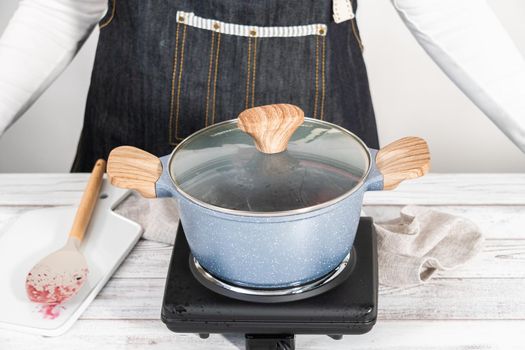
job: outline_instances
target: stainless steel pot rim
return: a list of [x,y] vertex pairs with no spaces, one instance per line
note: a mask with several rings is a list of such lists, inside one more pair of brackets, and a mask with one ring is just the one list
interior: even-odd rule
[[214,211],[232,215],[250,217],[267,217],[288,216],[309,213],[328,207],[343,200],[351,195],[363,186],[372,168],[372,160],[370,150],[362,140],[358,136],[344,128],[329,122],[311,118],[305,118],[306,121],[320,124],[324,124],[337,129],[347,134],[355,139],[365,152],[368,162],[368,166],[360,181],[351,189],[347,192],[326,202],[303,208],[290,210],[269,212],[245,211],[220,207],[202,201],[190,195],[181,189],[176,182],[172,173],[172,163],[175,152],[191,139],[208,130],[208,129],[217,127],[221,125],[230,124],[237,124],[237,119],[233,119],[214,124],[198,131],[187,137],[176,146],[170,155],[167,165],[170,179],[177,192],[187,199],[196,204],[207,209]]
[[284,288],[268,289],[243,287],[231,284],[217,278],[208,272],[205,268],[201,266],[197,259],[193,257],[192,261],[197,272],[205,279],[209,282],[221,288],[237,293],[246,295],[272,297],[273,296],[282,296],[298,294],[314,290],[323,286],[329,283],[339,276],[347,267],[352,268],[349,264],[354,251],[353,248],[338,266],[326,275],[312,282],[305,284]]

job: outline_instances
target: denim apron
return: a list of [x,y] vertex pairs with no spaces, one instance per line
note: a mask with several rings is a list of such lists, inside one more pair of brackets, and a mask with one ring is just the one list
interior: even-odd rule
[[100,34],[86,107],[84,123],[72,171],[90,171],[97,158],[106,158],[112,148],[122,145],[133,145],[159,156],[170,153],[175,145],[195,131],[218,122],[234,118],[244,109],[255,106],[276,103],[291,103],[303,108],[306,116],[324,120],[340,125],[355,133],[371,147],[378,147],[377,131],[359,34],[354,19],[337,24],[332,19],[332,0],[305,1],[299,0],[109,0],[109,11],[100,23]]

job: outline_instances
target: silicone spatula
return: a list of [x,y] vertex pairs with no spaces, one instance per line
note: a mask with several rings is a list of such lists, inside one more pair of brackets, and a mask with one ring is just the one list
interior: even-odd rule
[[77,294],[86,280],[89,271],[86,260],[79,248],[87,228],[94,208],[97,201],[106,165],[105,161],[101,159],[96,162],[83,195],[66,243],[62,248],[52,253],[41,260],[31,269],[26,278],[26,291],[30,300],[37,303],[54,306],[62,303]]

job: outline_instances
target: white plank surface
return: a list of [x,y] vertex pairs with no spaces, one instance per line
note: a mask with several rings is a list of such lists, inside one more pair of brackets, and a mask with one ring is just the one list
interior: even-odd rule
[[[489,239],[485,241],[483,251],[471,261],[464,265],[454,270],[436,274],[435,276],[453,278],[525,278],[525,240],[519,239]],[[114,276],[120,278],[164,278],[172,251],[172,247],[166,244],[143,240],[141,240]]]
[[[424,285],[410,288],[395,288],[381,287],[380,291],[378,319],[386,320],[498,320],[525,320],[525,279],[519,278],[472,279],[462,278],[436,278]],[[153,320],[160,318],[160,308],[165,283],[164,278],[113,278],[102,291],[97,298],[81,317],[83,319],[132,319],[136,318]]]
[[448,205],[525,205],[525,174],[430,174],[414,180],[403,182],[395,191],[367,192],[364,203],[368,205],[376,205],[385,204],[390,205],[399,204]]
[[[338,342],[323,335],[297,335],[296,340],[296,349],[371,350],[389,349],[408,350],[464,349],[468,350],[493,349],[522,349],[525,342],[525,334],[522,321],[380,321],[369,333],[357,336],[346,336]],[[222,335],[212,334],[209,339],[204,340],[193,334],[175,334],[168,330],[160,320],[79,320],[70,332],[60,337],[52,338],[44,338],[13,332],[2,332],[3,338],[1,349],[47,350],[66,349],[98,350],[103,349],[121,350],[143,349],[190,350],[209,349],[218,350],[244,349],[244,340],[241,335],[229,334]]]
[[[515,205],[525,205],[525,174],[429,174],[421,178],[402,183],[395,191],[368,192],[365,197],[365,205],[398,205],[411,204],[434,205],[500,205],[504,206]],[[0,174],[0,206],[9,206],[68,205],[78,202],[88,176],[87,174]]]
[[[334,341],[324,336],[300,335],[297,339],[297,348],[313,349],[522,349],[525,342],[525,234],[525,174],[431,174],[424,178],[402,184],[396,191],[368,193],[365,198],[365,212],[378,220],[386,220],[397,216],[401,207],[407,204],[427,205],[443,211],[469,218],[481,227],[487,239],[483,252],[470,262],[456,270],[440,273],[428,284],[411,288],[380,288],[378,323],[370,333],[362,336],[348,336],[341,341]],[[233,335],[214,335],[205,341],[191,334],[174,334],[167,330],[159,319],[164,280],[171,254],[170,245],[146,241],[141,241],[71,331],[59,338],[40,338],[18,333],[0,330],[0,349],[57,349],[69,347],[85,349],[141,349],[145,347],[159,349],[243,349],[243,339]],[[0,174],[0,233],[24,211],[42,206],[62,206],[78,203],[87,178],[87,174]]]
[[[494,205],[481,205],[469,206],[471,205],[460,206],[456,205],[448,206],[424,204],[433,209],[464,217],[469,219],[478,225],[487,239],[510,239],[514,238],[521,239],[525,237],[525,205],[498,206]],[[374,220],[379,222],[394,218],[399,216],[399,212],[403,205],[365,205],[364,210],[365,214],[374,217]]]

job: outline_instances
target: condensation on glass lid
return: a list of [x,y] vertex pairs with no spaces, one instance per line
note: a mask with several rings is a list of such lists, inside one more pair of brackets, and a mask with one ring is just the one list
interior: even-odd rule
[[[335,129],[307,120],[295,133],[289,143],[286,151],[274,154],[264,154],[256,149],[251,138],[233,125],[222,126],[209,135],[198,135],[203,137],[174,155],[171,166],[172,176],[178,188],[194,199],[216,207],[232,210],[255,212],[268,212],[287,211],[315,206],[337,198],[350,191],[363,180],[369,166],[368,153],[361,144],[343,130]],[[228,135],[223,137],[215,135]]]

